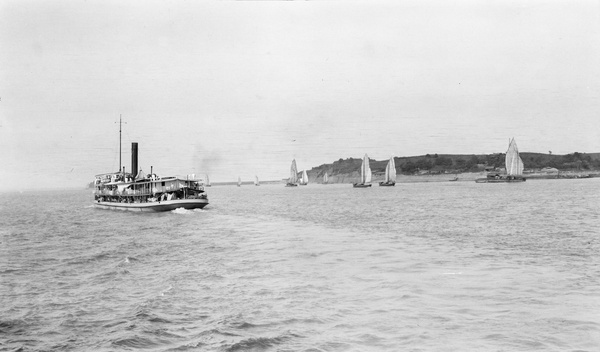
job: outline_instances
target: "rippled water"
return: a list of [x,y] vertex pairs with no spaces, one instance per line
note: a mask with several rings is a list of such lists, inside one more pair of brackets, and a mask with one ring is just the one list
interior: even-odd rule
[[74,350],[249,351],[600,351],[600,179],[531,181],[521,184],[477,184],[470,182],[400,184],[393,188],[354,189],[349,185],[312,185],[290,189],[277,185],[208,188],[211,204],[202,211],[179,211],[157,214],[123,213],[92,208],[90,191],[80,191],[3,194],[0,200],[0,351]]

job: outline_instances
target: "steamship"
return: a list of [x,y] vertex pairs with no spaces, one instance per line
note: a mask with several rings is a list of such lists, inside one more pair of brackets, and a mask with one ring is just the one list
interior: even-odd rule
[[118,172],[95,175],[94,188],[94,205],[99,208],[141,212],[158,212],[174,210],[178,208],[191,209],[202,208],[209,204],[203,185],[201,180],[196,179],[194,175],[185,178],[175,177],[160,177],[152,172],[152,166],[150,174],[143,174],[142,169],[138,171],[138,143],[133,142],[132,146],[131,167],[132,172],[126,172],[124,167]]

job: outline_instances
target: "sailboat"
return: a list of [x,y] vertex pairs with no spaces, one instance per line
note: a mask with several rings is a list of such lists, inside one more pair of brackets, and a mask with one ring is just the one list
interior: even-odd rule
[[379,182],[379,186],[395,186],[396,180],[396,171],[394,157],[392,156],[389,160],[385,170],[385,178],[383,182]]
[[299,184],[305,186],[303,185],[308,185],[308,177],[306,171],[307,170],[303,170],[302,177],[299,183]]
[[297,168],[295,158],[292,162],[290,169],[290,176],[287,183],[286,182],[286,187],[294,187],[298,186]]
[[255,179],[254,184],[256,186],[260,186],[259,180],[257,175],[256,177],[255,175]]
[[323,178],[323,184],[327,184],[328,182],[328,176],[327,172],[326,172]]
[[205,186],[207,187],[211,187],[211,186],[208,174],[206,174],[205,179]]
[[524,182],[527,180],[521,175],[523,174],[524,166],[523,162],[519,155],[518,148],[513,137],[509,142],[509,146],[507,151],[505,159],[506,175],[502,175],[495,173],[488,174],[486,178],[481,178],[476,180],[477,183],[492,183],[515,182]]
[[371,176],[372,178],[371,170],[369,164],[369,159],[367,155],[368,154],[365,154],[361,166],[361,171],[360,182],[356,183],[353,184],[353,187],[358,188],[362,188],[371,187]]
[[237,187],[241,187],[242,184],[241,177],[238,177],[237,186]]

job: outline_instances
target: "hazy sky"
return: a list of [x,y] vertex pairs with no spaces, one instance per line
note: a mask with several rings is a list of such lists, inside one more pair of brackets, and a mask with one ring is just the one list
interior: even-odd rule
[[0,188],[83,187],[96,174],[118,170],[118,115],[123,115],[123,164],[130,171],[130,142],[139,142],[141,167],[148,173],[151,165],[160,176],[210,173],[212,181],[250,180],[257,174],[262,180],[286,178],[293,157],[301,170],[342,158],[368,156],[377,159],[433,153],[490,153],[506,151],[509,137],[515,137],[521,151],[564,153],[600,151],[600,1],[308,1],[26,1],[0,1]]

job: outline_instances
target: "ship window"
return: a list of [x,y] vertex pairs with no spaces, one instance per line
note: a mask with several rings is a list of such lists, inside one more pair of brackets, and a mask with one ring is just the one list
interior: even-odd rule
[[165,182],[161,182],[161,186],[165,186]]

